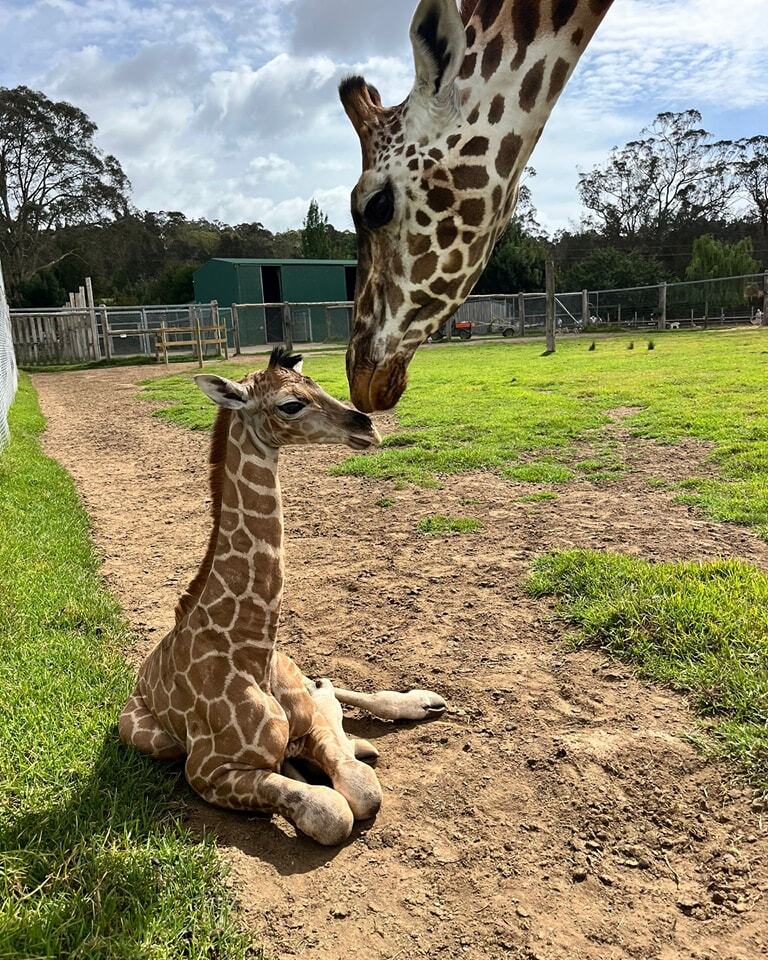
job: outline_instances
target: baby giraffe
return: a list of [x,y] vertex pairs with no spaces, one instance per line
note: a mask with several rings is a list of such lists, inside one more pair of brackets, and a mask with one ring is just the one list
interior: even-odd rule
[[[381,805],[381,789],[374,771],[365,762],[378,754],[368,741],[349,739],[343,731],[340,702],[358,706],[385,720],[422,719],[442,713],[446,706],[441,697],[428,691],[363,693],[334,689],[329,680],[314,682],[305,677],[291,659],[275,649],[283,582],[283,520],[278,468],[279,448],[290,444],[341,443],[360,451],[375,447],[381,440],[370,418],[341,404],[301,373],[301,357],[275,348],[267,368],[235,382],[216,376],[196,376],[196,383],[220,408],[213,431],[210,458],[213,528],[201,567],[177,605],[175,627],[154,649],[140,669],[137,685],[121,714],[119,729],[122,741],[160,760],[186,757],[185,774],[192,788],[207,801],[226,808],[282,814],[319,843],[335,845],[349,837],[354,820],[373,817]],[[303,758],[323,770],[333,787],[306,783],[291,762],[291,758]]]

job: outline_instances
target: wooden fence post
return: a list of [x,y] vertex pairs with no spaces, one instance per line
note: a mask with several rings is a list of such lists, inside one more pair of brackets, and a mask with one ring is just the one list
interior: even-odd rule
[[519,329],[518,333],[521,338],[525,335],[526,312],[525,295],[521,291],[518,295],[518,311]]
[[666,329],[667,321],[667,283],[665,282],[659,286],[659,299],[658,322],[658,330],[663,331]]
[[234,302],[231,307],[232,314],[233,334],[233,342],[235,355],[241,355],[241,349],[238,306],[238,305]]
[[590,320],[589,303],[589,290],[582,290],[581,295],[581,312],[582,326],[585,330],[588,325]]
[[283,322],[283,329],[285,346],[288,351],[293,351],[293,337],[292,320],[291,305],[285,301],[282,306]]
[[553,261],[547,260],[545,264],[546,306],[545,328],[546,336],[546,352],[549,354],[554,353],[556,348],[555,341],[555,309],[556,305],[555,294],[555,269]]
[[203,350],[201,330],[200,319],[198,310],[194,307],[190,305],[189,309],[190,323],[190,327],[194,326],[194,339],[196,344],[198,364],[200,368],[203,368]]
[[163,318],[161,321],[161,342],[165,366],[168,367],[169,363],[168,353],[167,330],[167,321]]
[[85,283],[86,297],[91,326],[92,346],[94,359],[97,361],[101,360],[101,353],[98,334],[98,328],[96,318],[95,304],[91,277],[85,277]]
[[104,349],[105,357],[109,362],[112,358],[112,348],[109,327],[108,313],[106,305],[103,302],[100,307],[103,337],[104,339]]
[[332,319],[331,314],[331,308],[327,305],[325,308],[325,314],[326,342],[329,342],[331,339]]

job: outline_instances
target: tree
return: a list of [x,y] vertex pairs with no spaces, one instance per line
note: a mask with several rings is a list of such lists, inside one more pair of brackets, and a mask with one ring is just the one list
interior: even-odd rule
[[22,283],[71,254],[71,249],[53,249],[53,232],[79,224],[98,222],[127,212],[129,183],[116,159],[101,152],[93,143],[97,127],[81,110],[66,102],[53,102],[43,94],[22,86],[12,89],[0,87],[0,251],[10,292],[14,295]]
[[330,258],[330,243],[328,218],[320,209],[314,198],[310,203],[303,225],[301,241],[301,251],[304,258],[321,260]]
[[734,168],[737,183],[753,209],[752,211],[759,223],[763,241],[768,243],[768,136],[762,135],[737,141],[735,145],[737,153]]
[[694,242],[691,260],[686,271],[686,280],[704,280],[743,276],[758,273],[759,265],[752,255],[753,249],[751,240],[747,238],[732,244],[721,242],[710,235],[703,235]]
[[634,251],[625,253],[611,247],[604,247],[594,251],[581,261],[568,269],[563,276],[562,284],[569,290],[595,290],[616,289],[652,285],[666,279],[666,272],[659,262]]
[[546,258],[546,248],[541,241],[526,234],[520,224],[513,220],[502,239],[498,242],[486,267],[473,290],[474,294],[507,294],[542,290],[544,282],[544,266]]
[[700,127],[702,117],[695,109],[679,113],[661,113],[641,134],[641,139],[614,149],[606,163],[580,175],[579,190],[582,201],[596,223],[610,240],[648,238],[660,243],[679,223],[722,214],[738,188],[733,172],[734,146],[728,141],[714,142],[710,133]]

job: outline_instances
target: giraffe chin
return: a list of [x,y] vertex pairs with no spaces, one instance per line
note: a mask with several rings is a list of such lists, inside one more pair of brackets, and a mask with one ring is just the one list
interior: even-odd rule
[[390,410],[395,406],[406,389],[408,359],[397,355],[375,366],[364,364],[357,365],[351,372],[350,381],[350,390],[352,402],[357,409],[366,413]]

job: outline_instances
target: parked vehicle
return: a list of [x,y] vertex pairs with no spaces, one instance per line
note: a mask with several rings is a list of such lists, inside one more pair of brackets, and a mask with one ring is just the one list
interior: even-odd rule
[[[457,336],[463,340],[468,340],[471,338],[473,325],[471,321],[467,320],[456,320],[454,317],[451,322],[451,330],[452,336]],[[442,341],[446,336],[444,322],[431,336],[431,341]]]

